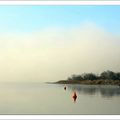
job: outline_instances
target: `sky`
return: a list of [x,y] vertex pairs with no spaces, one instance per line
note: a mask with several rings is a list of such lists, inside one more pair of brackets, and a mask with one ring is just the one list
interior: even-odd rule
[[14,32],[34,32],[50,27],[68,27],[77,26],[83,22],[86,21],[90,22],[90,21],[103,27],[108,30],[118,32],[120,23],[119,22],[120,18],[119,14],[120,8],[119,6],[83,6],[85,5],[81,6],[49,6],[45,5],[47,6],[0,6],[0,21],[1,31],[5,31],[10,30]]
[[78,6],[56,6],[38,6],[19,6],[0,6],[0,81],[27,81],[31,82],[35,81],[39,82],[56,81],[66,79],[73,74],[79,74],[87,72],[92,72],[98,74],[106,70],[120,71],[120,46],[119,48],[120,40],[120,15],[119,17],[120,10],[120,6]]

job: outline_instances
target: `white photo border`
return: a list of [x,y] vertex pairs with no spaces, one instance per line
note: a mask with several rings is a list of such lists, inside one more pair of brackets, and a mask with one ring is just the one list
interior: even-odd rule
[[[5,120],[33,120],[43,119],[50,120],[57,120],[55,119],[61,120],[65,119],[66,120],[79,120],[77,119],[85,120],[83,119],[88,120],[104,120],[102,119],[107,120],[120,120],[120,115],[0,115],[0,119]],[[0,1],[0,6],[3,5],[120,5],[120,1],[26,1],[20,0],[22,1]]]
[[32,1],[28,1],[20,0],[22,1],[18,0],[19,1],[15,0],[17,1],[13,0],[15,1],[0,0],[0,5],[120,5],[120,1],[46,1],[48,0],[44,1],[34,1],[30,0]]

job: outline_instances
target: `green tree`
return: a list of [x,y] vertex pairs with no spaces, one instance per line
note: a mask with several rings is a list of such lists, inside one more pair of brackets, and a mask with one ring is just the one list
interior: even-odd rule
[[107,70],[107,71],[102,72],[100,76],[100,78],[104,79],[108,79],[113,80],[118,79],[116,77],[116,73],[115,73],[111,71]]
[[98,79],[97,75],[96,75],[92,73],[86,73],[83,75],[83,79],[86,80],[94,80]]

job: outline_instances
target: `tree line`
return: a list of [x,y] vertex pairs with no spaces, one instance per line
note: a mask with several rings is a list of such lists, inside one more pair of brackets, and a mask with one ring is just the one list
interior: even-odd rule
[[93,73],[84,73],[79,75],[75,75],[75,74],[70,77],[68,77],[68,80],[101,80],[99,79],[104,80],[120,80],[120,72],[115,72],[108,70],[101,73],[102,74],[97,75]]

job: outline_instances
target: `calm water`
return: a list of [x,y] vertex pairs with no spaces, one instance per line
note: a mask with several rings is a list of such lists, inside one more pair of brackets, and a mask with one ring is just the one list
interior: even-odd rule
[[[0,86],[0,114],[120,114],[120,87],[116,86],[97,86],[91,85],[93,86],[87,85],[68,85],[66,86],[66,90],[64,89],[64,85],[51,84],[31,83],[1,83]],[[74,91],[75,91],[77,96],[76,103],[74,100],[72,96]]]

